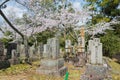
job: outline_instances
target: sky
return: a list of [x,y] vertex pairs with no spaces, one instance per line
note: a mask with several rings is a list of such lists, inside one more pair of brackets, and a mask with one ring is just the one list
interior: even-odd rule
[[[19,17],[22,17],[23,13],[25,13],[27,11],[25,7],[24,7],[20,4],[19,4],[13,0],[11,0],[5,4],[8,6],[4,9],[1,10],[5,13],[5,16],[6,14],[8,18],[10,16],[8,15],[12,15],[16,14],[18,18]],[[82,0],[68,0],[72,2],[73,6],[76,10],[82,10],[82,6],[86,3]],[[4,21],[2,17],[0,15],[0,23],[3,23],[4,25],[3,21]],[[5,0],[0,0],[0,5],[3,1]],[[0,37],[3,35],[0,31]]]

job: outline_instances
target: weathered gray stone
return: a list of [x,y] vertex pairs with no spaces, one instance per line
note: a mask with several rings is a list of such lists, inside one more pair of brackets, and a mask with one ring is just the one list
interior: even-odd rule
[[109,76],[107,68],[101,65],[87,65],[85,71],[86,72],[82,75],[80,80],[105,80],[103,79],[108,80],[112,80],[108,78],[110,77],[107,76]]
[[51,38],[50,40],[49,38],[47,44],[44,45],[44,52],[43,57],[46,58],[51,59],[51,58],[55,59],[58,58],[60,53],[59,48],[59,43],[58,39],[54,38]]
[[7,49],[4,49],[4,55],[7,55]]
[[98,54],[97,62],[98,64],[102,64],[103,63],[102,56],[103,56],[102,53],[102,43],[99,43],[98,50],[97,56]]
[[61,67],[60,69],[56,70],[54,68],[50,70],[44,69],[43,69],[40,67],[37,71],[38,73],[43,74],[51,75],[56,76],[64,76],[65,74],[68,70],[65,66]]
[[40,59],[40,54],[38,52],[39,49],[33,45],[34,46],[29,47],[29,55],[30,61],[35,61]]
[[34,53],[35,51],[34,46],[33,46],[29,48],[29,56],[30,58],[34,57]]
[[20,57],[24,59],[25,57],[25,46],[21,44],[20,47]]
[[44,44],[43,56],[43,58],[48,58],[49,54],[48,53],[48,45],[46,44]]
[[47,44],[44,45],[43,58],[41,61],[41,65],[40,68],[37,69],[37,72],[41,74],[46,74],[51,75],[62,76],[66,73],[67,69],[68,68],[64,67],[64,62],[63,58],[60,58],[59,44],[59,40],[56,38],[50,38],[52,39],[48,39]]
[[86,58],[85,49],[85,36],[84,27],[81,27],[80,30],[80,34],[78,38],[78,42],[77,51],[77,55],[76,56],[78,57],[75,57],[79,59],[80,60],[73,65],[78,66],[84,66],[86,62]]
[[100,43],[100,39],[98,38],[94,38],[93,40],[89,40],[88,47],[88,53],[90,53],[90,63],[93,64],[102,64],[103,63],[102,56],[102,43]]
[[71,40],[65,40],[65,52],[67,53],[71,53]]
[[18,55],[16,56],[20,57],[20,52],[21,44],[23,44],[19,41],[17,41],[17,50],[16,50]]
[[38,47],[38,53],[40,56],[41,59],[43,56],[44,47],[42,43],[40,43],[40,45]]
[[11,58],[13,58],[17,57],[16,54],[16,50],[13,49],[12,52]]
[[51,59],[47,60],[46,59],[42,60],[41,61],[42,68],[45,69],[47,68],[48,70],[51,69],[55,69],[55,70],[60,68],[64,66],[64,62],[63,58],[60,58],[56,60]]
[[52,41],[51,46],[51,54],[53,59],[55,59],[59,58],[60,54],[59,43],[58,39],[54,38],[52,38],[51,41]]
[[84,29],[85,31],[84,27],[81,27],[80,30],[80,37],[78,39],[78,52],[80,53],[84,53],[85,51],[85,33]]
[[12,51],[11,58],[10,57],[9,61],[11,65],[19,64],[20,63],[17,55],[17,52],[14,48]]
[[75,66],[81,67],[85,65],[86,61],[85,47],[85,40],[83,35],[80,35],[82,36],[78,38],[78,43],[77,50],[77,54],[76,58],[78,59],[78,62],[75,62],[74,65]]

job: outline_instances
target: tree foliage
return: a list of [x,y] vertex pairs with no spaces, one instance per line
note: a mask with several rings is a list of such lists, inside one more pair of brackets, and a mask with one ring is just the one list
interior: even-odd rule
[[93,17],[92,22],[93,20],[93,24],[95,24],[104,20],[105,21],[109,21],[115,17],[116,16],[120,15],[120,9],[118,9],[118,7],[120,4],[120,0],[86,0],[88,6],[89,5],[90,6],[90,10],[93,11],[93,16],[92,14]]
[[[98,30],[99,32],[98,31],[96,35],[95,33],[95,36],[100,37],[101,40],[103,44],[103,49],[104,55],[112,57],[112,55],[113,55],[120,52],[120,26],[119,28],[120,24],[119,22],[120,20],[116,19],[115,21],[116,16],[117,18],[119,14],[120,16],[120,9],[117,7],[120,6],[120,0],[86,0],[87,4],[88,5],[90,10],[92,11],[90,12],[93,12],[91,21],[92,25],[97,25],[96,28],[97,32]],[[102,31],[100,35],[99,33],[100,31],[100,27]],[[98,24],[102,24],[103,21],[104,23],[105,24],[101,25]],[[118,22],[119,23],[115,24],[114,23]],[[110,29],[108,28],[106,27],[110,27]],[[113,23],[112,22],[113,20]]]
[[103,51],[105,56],[109,56],[112,57],[112,55],[113,55],[120,52],[120,39],[116,34],[115,36],[114,31],[107,30],[106,33],[108,34],[105,34],[105,35],[101,37],[101,41],[103,44]]

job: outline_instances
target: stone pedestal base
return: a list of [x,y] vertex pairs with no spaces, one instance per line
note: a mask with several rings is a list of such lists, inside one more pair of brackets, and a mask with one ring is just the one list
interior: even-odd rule
[[41,60],[41,64],[40,68],[37,69],[37,73],[50,75],[59,76],[64,76],[67,70],[67,69],[64,65],[64,60],[61,58],[57,59],[54,59],[56,60],[50,59],[45,59]]
[[107,68],[108,67],[105,67],[101,65],[87,65],[85,70],[84,75],[83,73],[80,80],[111,80],[113,79],[109,79],[108,75],[109,77],[109,72]]
[[85,65],[86,63],[85,57],[86,57],[84,52],[79,52],[77,56],[77,57],[79,60],[79,61],[74,63],[74,66],[79,67],[81,67]]
[[16,58],[12,58],[14,59],[9,59],[9,61],[11,65],[15,65],[20,63],[18,59]]
[[40,74],[52,75],[57,76],[64,76],[67,71],[67,66],[66,68],[65,66],[57,70],[52,69],[54,70],[50,70],[39,68],[38,68],[36,72]]

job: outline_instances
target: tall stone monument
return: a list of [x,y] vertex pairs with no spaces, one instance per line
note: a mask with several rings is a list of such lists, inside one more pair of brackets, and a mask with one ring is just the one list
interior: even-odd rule
[[100,39],[98,38],[93,38],[93,40],[89,40],[88,45],[88,51],[90,54],[90,58],[89,56],[90,60],[89,58],[90,61],[88,61],[92,64],[102,64],[103,63],[102,56],[102,43],[100,43]]
[[80,60],[74,65],[77,66],[84,66],[85,64],[85,56],[86,58],[85,51],[85,36],[84,27],[81,27],[80,30],[80,38],[79,36],[78,41],[77,54],[77,58]]
[[100,43],[100,39],[98,38],[94,38],[88,41],[88,52],[89,58],[88,56],[89,59],[88,60],[90,64],[86,64],[86,66],[84,74],[81,75],[81,80],[112,80],[112,79],[109,73],[109,68],[107,66],[106,62],[103,62],[102,57],[102,43]]
[[44,45],[44,49],[43,56],[44,59],[41,60],[41,64],[40,68],[37,69],[37,72],[41,74],[45,74],[58,76],[62,76],[66,73],[67,69],[64,65],[64,59],[62,58],[60,58],[59,44],[59,40],[56,38],[50,38],[52,39],[48,39],[47,44]]
[[80,37],[78,39],[78,52],[80,53],[84,53],[85,51],[85,36],[84,27],[81,27],[80,32]]

